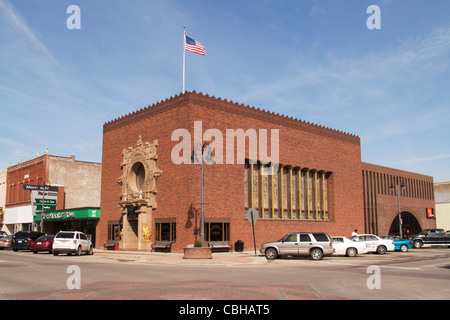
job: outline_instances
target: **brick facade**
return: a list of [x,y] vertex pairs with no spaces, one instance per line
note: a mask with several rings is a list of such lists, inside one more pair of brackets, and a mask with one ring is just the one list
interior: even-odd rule
[[[362,162],[364,212],[365,222],[365,232],[383,235],[389,234],[391,226],[398,213],[398,200],[396,189],[390,186],[404,185],[400,192],[400,210],[405,217],[401,219],[407,221],[406,215],[411,214],[419,222],[421,229],[432,228],[436,228],[436,220],[427,218],[426,213],[426,208],[435,208],[433,185],[433,177],[428,176]],[[404,236],[406,237],[415,231],[406,225],[404,228]]]
[[[102,171],[101,218],[97,227],[97,248],[108,240],[108,221],[118,221],[122,219],[119,204],[121,189],[117,179],[121,176],[122,150],[134,146],[139,135],[144,142],[158,141],[157,155],[159,168],[163,171],[157,182],[156,206],[153,210],[152,241],[156,236],[156,222],[171,219],[176,222],[176,241],[172,247],[172,251],[181,251],[183,247],[194,242],[194,230],[199,226],[200,212],[201,180],[200,164],[174,164],[171,158],[171,151],[180,141],[171,141],[172,134],[176,129],[185,128],[194,136],[194,121],[202,121],[202,132],[214,128],[222,132],[225,145],[225,133],[227,129],[257,129],[279,129],[279,163],[292,168],[310,168],[328,173],[328,204],[329,214],[327,219],[312,220],[277,218],[262,218],[257,221],[255,228],[257,247],[264,242],[276,239],[291,231],[325,231],[332,235],[349,235],[354,228],[364,230],[363,202],[362,195],[360,138],[356,136],[295,119],[194,92],[190,92],[166,100],[104,124]],[[229,221],[230,243],[243,240],[246,249],[253,247],[251,224],[244,217],[244,164],[237,164],[237,158],[233,164],[205,164],[205,221]],[[246,158],[250,157],[247,143],[246,148]],[[223,152],[225,158],[226,151],[224,145]]]

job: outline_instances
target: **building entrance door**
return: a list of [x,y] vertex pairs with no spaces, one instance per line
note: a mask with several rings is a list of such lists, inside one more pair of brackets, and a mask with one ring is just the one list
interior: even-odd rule
[[[404,210],[401,214],[402,223],[403,231],[403,237],[407,239],[410,235],[419,234],[422,230],[421,226],[419,222],[415,217],[414,215],[409,212],[405,211]],[[389,231],[389,235],[399,235],[399,225],[398,214],[394,219],[392,223]]]

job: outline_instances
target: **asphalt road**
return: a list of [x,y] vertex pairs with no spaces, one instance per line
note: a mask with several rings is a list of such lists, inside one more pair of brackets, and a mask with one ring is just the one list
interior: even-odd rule
[[[355,300],[393,299],[424,300],[432,299],[445,300],[450,299],[450,248],[424,248],[411,250],[406,253],[389,253],[383,256],[371,254],[359,255],[355,258],[339,257],[327,257],[320,261],[313,261],[306,258],[283,258],[268,262],[262,257],[255,263],[228,263],[223,265],[187,264],[182,262],[169,264],[164,262],[164,255],[159,261],[150,256],[96,253],[92,256],[55,256],[43,253],[0,251],[0,300],[22,300],[26,299],[49,300],[215,300],[295,300],[299,299],[318,300],[348,299]],[[229,254],[232,260],[233,254]]]

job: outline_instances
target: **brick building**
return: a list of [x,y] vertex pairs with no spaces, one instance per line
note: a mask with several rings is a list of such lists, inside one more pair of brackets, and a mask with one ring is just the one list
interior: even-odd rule
[[[244,213],[250,207],[256,208],[260,216],[255,226],[256,245],[279,238],[291,230],[324,231],[334,235],[349,235],[355,229],[364,230],[362,168],[359,137],[296,119],[193,92],[187,92],[104,124],[102,170],[101,217],[97,227],[97,248],[108,240],[120,239],[120,249],[150,250],[151,242],[162,240],[173,241],[172,251],[179,251],[199,238],[201,198],[201,165],[191,161],[191,156],[199,153],[198,147],[212,153],[215,164],[204,163],[204,191],[205,241],[229,241],[233,244],[241,239],[247,248],[254,246],[251,225],[245,218]],[[269,153],[278,161],[266,162]],[[265,157],[260,152],[267,146]],[[259,141],[253,146],[254,139]]]
[[433,177],[366,163],[362,163],[362,171],[364,211],[364,218],[365,232],[382,235],[393,234],[399,234],[399,222],[398,218],[399,204],[403,228],[402,232],[405,237],[418,233],[423,229],[436,227],[436,221],[433,214],[429,214],[430,210],[434,212],[435,204],[433,186]]
[[[77,210],[72,210],[82,207],[86,207],[99,210],[100,195],[101,164],[74,160],[76,156],[66,157],[54,156],[47,153],[25,162],[21,162],[7,168],[6,181],[6,199],[2,225],[2,229],[10,234],[20,231],[40,230],[41,226],[42,201],[44,201],[44,212],[43,233],[54,234],[60,230],[69,230],[73,228],[88,233],[91,238],[95,238],[95,229],[98,217],[91,218],[84,215],[79,220],[76,214]],[[51,186],[51,190],[45,193],[45,198],[42,197],[42,191],[36,190],[25,190],[24,185],[43,185],[44,181],[47,186]],[[71,215],[51,214],[65,212],[67,209],[71,209]],[[56,216],[61,217],[56,220]],[[66,219],[68,215],[71,219]]]

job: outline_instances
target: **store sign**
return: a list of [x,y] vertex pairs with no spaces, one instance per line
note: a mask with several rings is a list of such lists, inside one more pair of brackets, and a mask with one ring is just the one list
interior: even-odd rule
[[426,215],[428,219],[430,219],[434,218],[434,208],[426,208]]
[[58,212],[54,213],[44,213],[43,218],[45,220],[52,220],[69,219],[74,219],[75,217],[75,213],[73,212]]
[[62,210],[51,212],[44,212],[43,215],[38,213],[35,217],[35,220],[40,221],[42,215],[44,221],[58,221],[65,220],[88,219],[100,219],[100,209],[90,208],[82,208],[84,209],[66,210]]

